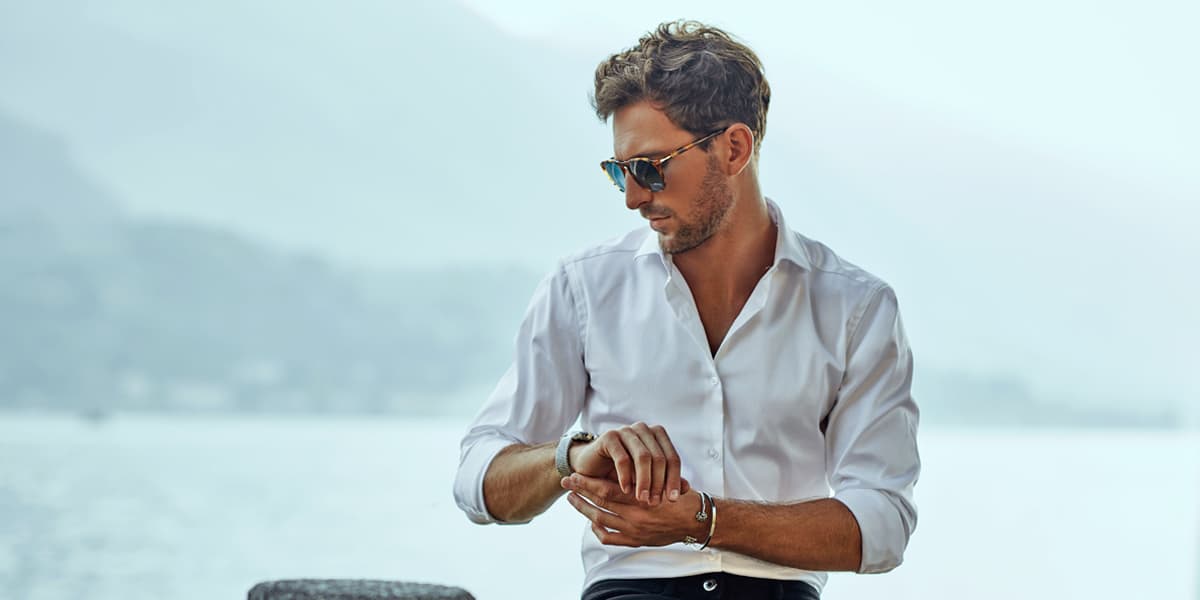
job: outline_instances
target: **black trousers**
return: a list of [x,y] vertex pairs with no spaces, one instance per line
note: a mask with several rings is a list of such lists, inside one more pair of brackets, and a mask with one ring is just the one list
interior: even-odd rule
[[584,591],[581,600],[655,600],[678,599],[713,600],[819,600],[819,592],[806,582],[763,579],[718,572],[675,578],[647,579],[609,579],[596,582]]

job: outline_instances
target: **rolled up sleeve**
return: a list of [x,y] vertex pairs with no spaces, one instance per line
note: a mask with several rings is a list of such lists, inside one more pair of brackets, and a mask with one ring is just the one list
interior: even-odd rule
[[879,573],[891,570],[901,564],[904,552],[917,523],[917,513],[912,494],[921,469],[916,439],[919,412],[911,393],[912,357],[899,315],[897,300],[891,288],[881,283],[864,299],[856,319],[850,323],[847,350],[847,365],[839,392],[826,429],[826,457],[827,473],[835,498],[847,506],[859,524],[862,540],[862,562],[858,571],[862,573]]
[[460,461],[453,488],[456,503],[473,522],[481,524],[500,522],[487,511],[483,493],[484,478],[492,462],[500,451],[513,444],[540,444],[559,438],[580,413],[587,384],[587,375],[583,360],[583,322],[568,273],[569,265],[562,265],[543,280],[535,291],[517,334],[513,361],[467,430],[460,445]]

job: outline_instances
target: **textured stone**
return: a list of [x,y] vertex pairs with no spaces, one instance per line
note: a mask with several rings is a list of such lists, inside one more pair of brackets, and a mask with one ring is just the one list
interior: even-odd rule
[[247,600],[475,600],[471,594],[459,588],[428,584],[395,581],[335,579],[327,580],[303,579],[270,581],[257,584],[249,592]]

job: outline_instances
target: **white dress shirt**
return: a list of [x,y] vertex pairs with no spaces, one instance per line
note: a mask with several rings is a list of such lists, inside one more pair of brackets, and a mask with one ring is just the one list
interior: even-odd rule
[[[579,416],[584,430],[600,433],[639,421],[664,425],[682,460],[682,475],[696,488],[722,498],[781,503],[831,497],[844,503],[859,522],[863,545],[861,573],[883,572],[898,566],[917,519],[912,493],[920,468],[916,439],[919,411],[910,393],[912,359],[892,289],[883,281],[838,257],[826,246],[789,230],[777,205],[767,202],[778,231],[774,263],[759,281],[713,357],[688,284],[648,226],[565,259],[537,288],[517,335],[514,361],[474,420],[463,439],[454,492],[459,507],[476,523],[497,522],[486,510],[482,489],[486,469],[499,451],[512,443],[537,444],[557,440]],[[683,576],[716,571],[766,578],[806,581],[821,591],[827,574],[777,565],[733,552],[682,546],[632,548],[601,545],[584,522],[582,552],[587,586],[600,579]]]

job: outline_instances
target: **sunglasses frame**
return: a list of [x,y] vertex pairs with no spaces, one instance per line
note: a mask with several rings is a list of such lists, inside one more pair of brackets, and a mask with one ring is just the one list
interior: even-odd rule
[[[609,169],[609,165],[617,165],[625,175],[626,180],[632,178],[639,186],[652,192],[660,192],[665,190],[666,183],[664,170],[662,165],[668,161],[728,130],[728,125],[711,132],[685,145],[680,147],[660,158],[654,159],[643,157],[634,157],[624,160],[617,160],[613,157],[599,163],[602,169],[612,182],[620,191],[625,192],[626,186],[622,185],[612,174]],[[661,182],[648,185],[635,175],[629,166],[636,162],[645,162],[655,169]]]

